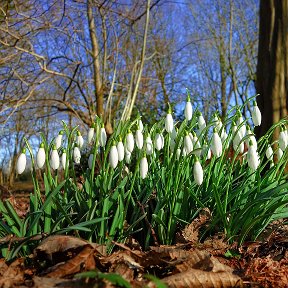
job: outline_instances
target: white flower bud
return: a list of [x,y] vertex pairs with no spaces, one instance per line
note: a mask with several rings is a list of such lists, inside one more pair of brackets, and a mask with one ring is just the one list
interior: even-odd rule
[[59,168],[60,164],[60,160],[58,152],[56,148],[56,144],[53,148],[52,153],[51,151],[50,161],[50,165],[53,170],[57,170]]
[[77,131],[77,137],[76,142],[78,147],[81,148],[83,147],[84,141],[84,140],[80,132],[81,131]]
[[123,160],[125,156],[125,151],[124,146],[122,141],[120,140],[117,144],[118,160],[119,162],[123,161]]
[[250,168],[254,171],[257,169],[260,163],[260,159],[258,153],[256,149],[256,147],[254,147],[252,141],[251,141],[248,149],[247,156],[247,161]]
[[118,154],[117,147],[114,145],[113,145],[110,150],[109,157],[109,163],[114,170],[117,166],[118,162]]
[[144,128],[143,125],[142,121],[140,118],[137,122],[138,128],[142,133]]
[[81,153],[79,148],[76,146],[75,145],[73,152],[73,157],[74,161],[76,164],[80,164],[81,157]]
[[272,159],[273,155],[273,150],[270,144],[269,143],[265,153],[267,158],[268,159]]
[[149,155],[151,155],[153,152],[153,143],[151,137],[148,135],[145,141],[146,154]]
[[185,134],[184,141],[184,149],[185,149],[187,154],[191,153],[193,150],[193,144],[190,136],[189,135],[188,133],[186,136]]
[[130,164],[131,160],[131,157],[132,155],[128,149],[126,147],[125,152],[125,162],[128,164]]
[[206,127],[206,122],[201,112],[198,117],[198,124],[199,130],[199,134],[200,136],[202,132]]
[[66,166],[67,153],[66,155],[66,149],[64,149],[61,156],[61,163],[64,170]]
[[26,166],[26,151],[27,150],[23,149],[21,154],[19,156],[17,160],[16,169],[16,170],[18,174],[22,174],[25,170]]
[[133,152],[134,148],[134,138],[132,133],[131,132],[130,130],[126,136],[126,149],[131,153]]
[[142,149],[143,147],[144,139],[143,141],[143,136],[142,132],[138,129],[137,131],[136,129],[135,137],[136,147],[137,145],[138,149]]
[[279,162],[283,155],[283,150],[279,147],[281,146],[279,146],[276,153],[278,162]]
[[190,101],[187,101],[185,107],[184,114],[187,121],[190,121],[192,119],[193,113],[193,109],[192,105]]
[[288,144],[288,139],[286,133],[287,132],[283,129],[281,129],[279,137],[279,146],[283,152],[284,151],[285,151],[286,148]]
[[215,155],[217,158],[221,156],[222,152],[222,144],[221,139],[219,135],[215,129],[214,130],[212,137],[211,148],[213,155]]
[[107,136],[106,131],[104,126],[102,126],[100,130],[100,136],[99,143],[101,147],[105,147],[107,140]]
[[252,116],[252,119],[255,126],[260,126],[261,124],[261,117],[262,119],[261,113],[256,101],[254,101],[252,113],[251,112]]
[[147,175],[148,171],[148,162],[146,157],[144,156],[140,161],[140,177],[143,179],[145,179]]
[[159,151],[164,147],[164,138],[162,134],[157,133],[155,136],[154,144],[156,149]]
[[194,164],[193,171],[194,179],[197,185],[201,185],[203,182],[203,169],[198,159],[199,158],[197,158]]
[[89,128],[88,135],[88,141],[87,139],[88,145],[89,143],[90,145],[93,140],[95,132],[95,126],[94,124]]
[[178,161],[181,155],[181,149],[179,148],[177,148],[176,153],[176,157]]
[[36,163],[38,168],[40,169],[44,166],[45,162],[45,158],[46,158],[45,154],[44,143],[41,143],[38,151],[36,157]]
[[173,120],[172,113],[171,115],[171,111],[170,108],[166,116],[165,123],[165,129],[168,133],[172,133],[174,125]]
[[63,133],[65,133],[61,130],[55,139],[56,150],[57,149],[59,149],[61,147],[62,143]]

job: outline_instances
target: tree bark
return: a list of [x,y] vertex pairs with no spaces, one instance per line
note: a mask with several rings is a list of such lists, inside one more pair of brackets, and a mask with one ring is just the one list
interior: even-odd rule
[[[264,135],[272,125],[287,115],[288,69],[288,0],[260,0],[260,21],[259,38],[258,57],[257,72],[256,89],[258,94],[260,94],[257,99],[258,105],[262,113],[262,125],[255,130],[258,137]],[[278,132],[273,136],[277,137]]]
[[93,60],[93,77],[95,89],[96,106],[97,115],[103,119],[104,115],[104,107],[103,102],[104,104],[102,85],[101,77],[100,72],[100,62],[99,60],[100,54],[98,42],[96,34],[96,30],[95,23],[93,15],[92,2],[91,0],[87,0],[87,13],[89,29],[89,33],[91,41],[92,49],[91,53]]

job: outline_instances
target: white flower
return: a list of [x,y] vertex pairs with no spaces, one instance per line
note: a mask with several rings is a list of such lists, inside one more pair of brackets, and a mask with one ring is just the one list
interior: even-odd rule
[[151,155],[153,152],[153,143],[151,138],[150,135],[148,135],[145,141],[146,154],[149,155]]
[[185,149],[187,154],[191,153],[193,150],[193,144],[190,136],[188,135],[190,134],[186,134],[184,138],[184,149]]
[[125,156],[125,149],[122,141],[120,140],[117,144],[118,160],[119,162],[123,161],[123,160]]
[[280,147],[280,145],[277,150],[277,155],[276,153],[278,161],[279,162],[283,155],[283,151]]
[[94,155],[92,152],[89,156],[88,161],[88,165],[89,169],[93,169],[92,168],[93,163]]
[[95,130],[95,126],[93,123],[92,125],[89,129],[88,134],[88,144],[92,144],[91,143],[94,137]]
[[65,170],[66,164],[67,154],[66,153],[66,149],[63,149],[62,155],[61,156],[61,160],[62,166]]
[[45,158],[46,158],[45,154],[44,143],[41,143],[36,156],[36,163],[38,168],[40,169],[44,166],[45,162]]
[[100,130],[100,136],[99,143],[101,147],[105,147],[107,140],[107,136],[106,131],[104,126],[103,124]]
[[201,185],[203,182],[203,169],[197,157],[196,156],[196,160],[194,164],[193,171],[194,179],[197,185]]
[[81,131],[77,131],[77,137],[76,142],[78,147],[81,148],[83,147],[84,141],[84,140],[80,132]]
[[144,156],[140,161],[140,176],[142,179],[146,178],[148,171],[148,162],[146,157]]
[[242,137],[243,138],[240,130],[239,129],[236,133],[236,134],[233,140],[233,148],[235,152],[236,152],[238,148],[238,152],[242,154],[244,151],[244,142],[242,141]]
[[60,148],[62,143],[63,133],[64,133],[62,129],[57,136],[55,140],[56,149],[59,149]]
[[143,125],[142,120],[140,119],[139,118],[137,122],[138,128],[142,133],[144,128]]
[[24,171],[26,167],[26,151],[27,150],[23,149],[21,154],[20,155],[17,160],[16,169],[16,170],[18,174],[22,174]]
[[222,144],[221,139],[218,133],[214,127],[214,131],[212,137],[211,148],[213,155],[215,155],[217,158],[221,156],[222,152]]
[[254,134],[251,130],[249,126],[250,125],[247,125],[246,130],[246,136],[250,136],[246,139],[245,143],[246,141],[246,143],[248,147],[251,140],[253,144],[256,148],[257,150],[257,141]]
[[285,151],[286,148],[288,144],[288,139],[285,131],[282,127],[280,132],[279,139],[279,146],[283,152],[284,151]]
[[143,147],[144,140],[143,139],[143,135],[141,131],[142,130],[137,129],[139,130],[136,130],[135,137],[136,146],[140,149],[144,148]]
[[171,109],[169,106],[168,112],[166,116],[165,123],[165,129],[168,133],[172,133],[174,125],[173,120]]
[[76,146],[75,145],[73,152],[73,158],[75,163],[78,164],[80,163],[81,158],[81,154],[79,148]]
[[225,128],[224,126],[221,132],[221,136],[220,136],[222,143],[223,144],[228,137],[228,135],[225,129]]
[[199,134],[200,136],[201,134],[206,127],[206,123],[204,118],[201,112],[199,112],[198,120]]
[[273,150],[270,144],[269,143],[265,153],[267,158],[268,159],[272,159],[273,155]]
[[53,170],[57,170],[59,168],[60,164],[60,160],[58,152],[56,148],[56,144],[53,148],[52,153],[51,151],[50,161],[50,165]]
[[236,123],[239,128],[240,126],[239,130],[242,135],[241,140],[246,134],[246,127],[245,123],[242,122],[244,122],[243,117],[240,111],[238,111],[238,118]]
[[253,105],[253,109],[251,115],[252,113],[252,119],[255,126],[260,126],[261,124],[261,117],[262,119],[261,113],[256,101],[254,101]]
[[133,155],[129,152],[131,151],[128,151],[127,147],[125,150],[125,162],[128,164],[130,164],[131,160],[131,155]]
[[115,169],[118,163],[118,153],[116,145],[113,145],[110,150],[109,157],[109,163],[113,169]]
[[155,136],[154,144],[156,149],[159,151],[164,147],[164,138],[162,134],[158,133]]
[[179,147],[176,151],[176,157],[178,161],[181,155],[181,150]]
[[184,113],[186,120],[189,121],[192,119],[193,114],[193,110],[192,105],[190,101],[190,100],[186,102]]
[[126,136],[126,149],[131,153],[133,152],[134,146],[134,138],[132,133],[130,132],[132,131],[128,131],[128,134]]
[[247,161],[250,168],[254,171],[257,169],[260,163],[260,159],[257,151],[255,146],[253,145],[252,140],[248,149],[247,156]]

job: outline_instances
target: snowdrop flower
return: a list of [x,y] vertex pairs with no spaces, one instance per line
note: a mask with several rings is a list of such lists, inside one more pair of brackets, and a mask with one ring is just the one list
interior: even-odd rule
[[134,148],[134,139],[133,135],[129,129],[127,136],[126,134],[126,149],[131,153],[133,152]]
[[212,138],[211,148],[213,155],[215,155],[217,158],[221,156],[222,152],[222,144],[221,139],[216,129],[217,128],[214,128]]
[[193,114],[193,110],[191,102],[190,95],[188,94],[186,103],[184,111],[184,115],[187,121],[190,121],[192,118]]
[[81,156],[80,150],[77,145],[76,145],[73,150],[73,157],[74,161],[76,164],[80,164]]
[[26,149],[24,148],[19,156],[17,160],[16,169],[16,170],[18,174],[22,174],[24,171],[26,167],[26,161],[27,163],[26,158]]
[[255,146],[254,146],[252,141],[250,141],[248,150],[247,155],[247,159],[248,165],[254,172],[257,169],[260,163],[260,159],[257,151]]
[[147,175],[148,171],[148,162],[146,157],[144,154],[144,156],[140,161],[140,177],[143,179],[145,179]]
[[267,158],[268,159],[272,159],[273,155],[273,150],[270,144],[269,143],[265,153]]
[[185,149],[187,154],[191,153],[193,150],[193,143],[191,139],[191,138],[188,133],[187,133],[184,138],[184,149]]
[[203,169],[201,165],[197,156],[196,155],[194,164],[193,169],[193,171],[194,179],[197,185],[201,185],[203,182]]
[[60,164],[60,160],[59,155],[55,144],[52,149],[51,155],[50,158],[50,165],[53,170],[57,170],[59,168]]
[[216,129],[218,130],[216,131],[220,131],[223,125],[221,120],[217,114],[216,112],[214,118],[213,122],[215,122],[215,124],[214,124]]
[[38,151],[36,157],[36,163],[38,168],[40,169],[44,166],[45,162],[45,158],[46,158],[45,154],[44,143],[41,143]]
[[281,129],[279,137],[279,146],[283,152],[284,151],[285,151],[286,148],[288,144],[288,140],[285,129],[282,126]]
[[145,147],[146,153],[147,155],[151,155],[153,152],[153,143],[151,138],[150,135],[148,135],[145,141]]
[[279,162],[283,155],[283,151],[280,146],[281,145],[279,145],[276,153],[278,162]]
[[199,112],[198,117],[198,123],[199,131],[199,135],[201,135],[201,134],[206,127],[206,123],[204,118],[201,112]]
[[64,132],[63,130],[60,130],[55,140],[56,149],[59,149],[60,148],[62,144],[62,140]]
[[174,125],[173,121],[172,112],[170,106],[169,104],[169,107],[168,112],[165,119],[165,129],[168,133],[172,133]]
[[115,144],[114,142],[110,150],[109,157],[109,163],[114,170],[117,166],[118,162],[118,153],[117,148]]
[[238,118],[236,123],[238,127],[241,126],[239,129],[239,130],[242,135],[241,140],[246,134],[246,127],[245,123],[242,122],[244,122],[242,114],[239,109],[237,113],[238,114]]
[[181,155],[181,150],[179,147],[176,151],[176,157],[178,161]]
[[261,117],[262,119],[261,113],[256,101],[254,101],[253,104],[253,109],[251,115],[252,113],[252,119],[255,126],[260,126],[261,124]]
[[258,144],[254,134],[251,130],[249,125],[246,125],[246,136],[250,136],[246,139],[246,143],[248,147],[251,140],[253,144],[256,148],[257,149]]
[[94,137],[95,131],[95,124],[93,123],[89,129],[88,134],[88,144],[92,144],[91,143]]
[[244,142],[242,140],[243,136],[242,138],[242,134],[240,130],[240,128],[236,133],[235,137],[233,139],[233,148],[235,152],[238,150],[238,152],[242,154],[244,151]]
[[77,135],[76,142],[78,147],[81,148],[83,147],[84,141],[84,140],[79,130],[77,131]]
[[118,160],[119,162],[123,161],[123,160],[125,156],[125,150],[124,145],[120,137],[120,141],[117,144]]
[[205,140],[202,151],[202,156],[205,156],[206,154],[206,160],[212,159],[211,158],[211,148],[209,147],[208,146]]
[[142,150],[144,141],[143,139],[143,135],[140,129],[138,128],[136,131],[135,135],[135,139],[136,145],[140,150],[141,148]]
[[157,133],[155,136],[154,144],[156,149],[159,151],[164,147],[164,138],[162,134],[161,133]]
[[139,118],[137,122],[138,129],[139,129],[142,133],[144,128],[143,125],[141,118]]
[[106,131],[103,123],[102,126],[100,130],[100,134],[99,143],[101,147],[105,147],[107,140],[107,136]]
[[63,149],[61,157],[61,163],[64,170],[66,166],[67,153],[66,155],[66,149]]
[[93,169],[92,168],[93,163],[94,155],[92,152],[89,156],[88,161],[88,165],[89,169]]
[[131,153],[126,147],[125,152],[125,161],[128,165],[129,163],[130,165],[131,159],[132,154]]

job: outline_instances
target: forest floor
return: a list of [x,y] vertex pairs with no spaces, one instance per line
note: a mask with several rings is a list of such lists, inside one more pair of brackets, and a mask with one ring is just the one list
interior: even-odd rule
[[[112,254],[106,255],[104,246],[71,236],[57,235],[46,237],[48,235],[38,235],[36,240],[42,240],[29,257],[16,259],[7,263],[4,258],[0,258],[0,287],[37,287],[41,288],[52,287],[189,287],[288,287],[288,230],[287,219],[273,223],[269,226],[257,241],[245,242],[241,247],[237,247],[237,243],[228,244],[220,234],[201,242],[198,241],[199,230],[207,223],[207,210],[203,210],[199,217],[195,220],[182,231],[178,231],[175,245],[171,246],[157,245],[151,246],[149,250],[143,251],[136,239],[131,238],[124,244],[114,242],[115,248]],[[9,199],[19,215],[23,218],[29,209],[29,192],[34,188],[29,184],[17,183],[12,190],[2,188],[1,199]],[[0,244],[15,244],[19,239],[12,236],[0,238]],[[162,280],[159,284],[157,279]]]

